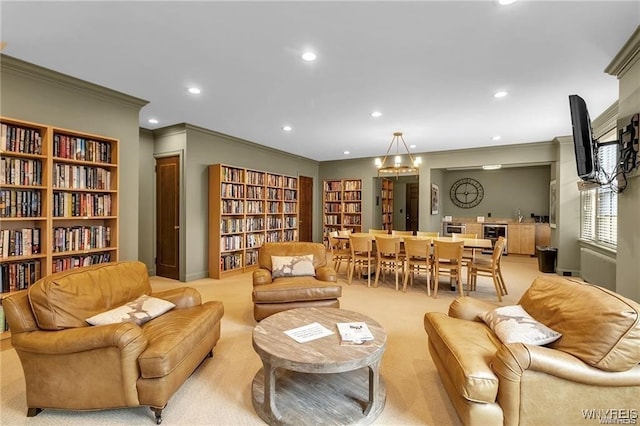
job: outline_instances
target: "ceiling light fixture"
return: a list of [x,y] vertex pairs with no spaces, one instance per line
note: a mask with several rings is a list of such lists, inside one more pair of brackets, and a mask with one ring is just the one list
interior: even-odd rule
[[[395,174],[397,179],[401,174],[403,175],[408,175],[417,174],[422,161],[420,157],[413,157],[403,137],[403,132],[395,132],[391,142],[383,158],[382,159],[378,158],[375,159],[375,164],[378,169],[378,177],[382,174]],[[408,157],[408,164],[404,164],[403,158],[400,154],[400,142],[402,142]],[[395,154],[393,157],[393,164],[386,165],[387,159],[391,157],[390,153],[395,143]]]
[[153,118],[152,118],[148,120],[149,123],[154,124],[158,124],[159,121],[157,119]]
[[518,0],[498,0],[498,3],[501,5],[509,5],[514,3]]
[[382,114],[380,111],[374,111],[370,113],[371,117],[377,118],[383,115]]
[[345,151],[344,152],[345,155],[349,155],[350,153],[351,152],[347,150]]
[[288,125],[286,125],[282,127],[283,130],[287,132],[290,132],[292,129],[292,127]]
[[499,91],[495,93],[494,92],[494,97],[497,98],[502,98],[507,96],[508,94],[508,92],[504,91]]
[[200,94],[201,92],[201,90],[199,88],[195,87],[191,87],[188,89],[189,93],[194,94]]
[[501,164],[493,164],[491,165],[484,165],[482,166],[483,170],[496,170],[501,168]]
[[499,135],[495,135],[497,136],[493,136],[492,139],[492,140],[497,141],[501,139],[501,136]]
[[317,60],[315,59],[317,58],[315,53],[308,51],[306,52],[304,52],[302,56],[302,59],[308,62],[313,61]]

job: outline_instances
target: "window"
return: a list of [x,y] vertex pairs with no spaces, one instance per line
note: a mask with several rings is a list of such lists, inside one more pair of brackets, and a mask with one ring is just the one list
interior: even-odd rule
[[[581,192],[581,238],[595,243],[613,247],[617,247],[617,181],[615,175],[618,152],[618,144],[600,145],[597,157],[600,170],[598,178],[599,182],[610,182],[610,184]],[[610,140],[615,138],[615,131],[612,138],[608,134]],[[605,138],[602,139],[604,144]]]

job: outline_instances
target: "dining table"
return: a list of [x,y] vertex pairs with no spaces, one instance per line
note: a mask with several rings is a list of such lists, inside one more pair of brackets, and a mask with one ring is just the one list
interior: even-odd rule
[[[477,239],[460,238],[445,236],[433,237],[411,236],[398,236],[402,243],[406,238],[428,240],[433,244],[433,241],[441,241],[445,242],[460,241],[464,241],[464,247],[474,249],[492,249],[492,240],[488,239],[483,239],[475,238]],[[349,235],[360,236],[368,236],[374,242],[376,237],[383,238],[388,238],[397,237],[390,234],[353,233],[346,235],[339,235],[334,238],[341,240],[349,241]]]

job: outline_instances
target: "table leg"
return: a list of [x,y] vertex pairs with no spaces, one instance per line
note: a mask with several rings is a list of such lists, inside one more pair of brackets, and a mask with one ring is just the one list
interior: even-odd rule
[[380,360],[373,364],[368,366],[369,372],[369,400],[367,405],[363,413],[366,417],[370,413],[375,406],[380,403],[377,397],[379,390],[379,386],[380,376],[379,372]]
[[263,404],[264,410],[267,415],[275,420],[280,420],[282,416],[280,414],[275,404],[275,385],[276,381],[275,374],[275,368],[269,362],[263,361],[264,369],[264,400]]

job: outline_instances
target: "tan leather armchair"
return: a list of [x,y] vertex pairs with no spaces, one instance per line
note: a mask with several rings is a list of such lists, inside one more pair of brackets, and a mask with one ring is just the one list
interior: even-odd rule
[[[254,319],[259,321],[275,313],[289,309],[304,307],[339,307],[339,298],[342,294],[342,288],[337,282],[337,275],[333,267],[327,265],[326,256],[326,248],[321,243],[301,242],[272,242],[261,245],[258,256],[258,269],[253,272],[253,290],[252,297],[254,304]],[[315,276],[299,276],[273,277],[273,271],[272,256],[301,256],[303,255],[312,255]]]
[[[220,323],[224,310],[221,302],[213,301],[202,303],[198,290],[184,287],[152,294],[145,264],[139,262],[119,262],[91,266],[53,274],[36,282],[26,291],[8,297],[3,304],[12,335],[12,344],[20,358],[26,381],[27,416],[35,416],[43,409],[87,410],[110,409],[124,407],[148,406],[153,410],[158,424],[162,421],[162,410],[172,396],[213,349],[220,336]],[[130,322],[90,326],[86,319],[134,300],[143,294],[174,302],[175,308],[141,325]]]
[[640,409],[640,304],[600,287],[560,277],[541,276],[536,279],[518,303],[537,321],[562,334],[559,339],[544,346],[516,343],[504,344],[477,315],[497,308],[493,304],[466,297],[456,299],[450,306],[448,315],[434,312],[425,314],[424,324],[428,337],[428,347],[443,384],[460,418],[465,425],[541,425],[598,423],[609,416],[626,416],[631,424],[637,423]]

